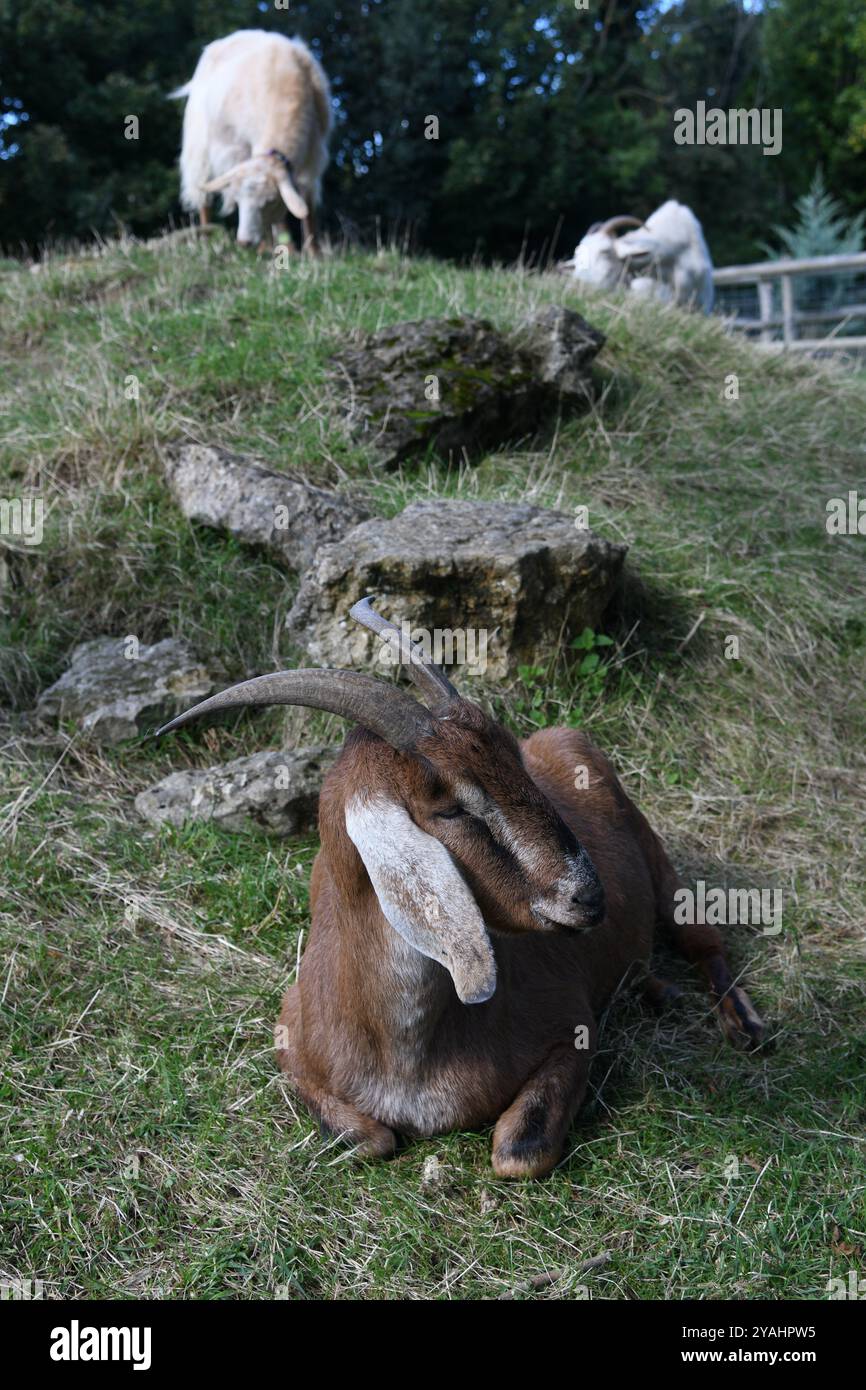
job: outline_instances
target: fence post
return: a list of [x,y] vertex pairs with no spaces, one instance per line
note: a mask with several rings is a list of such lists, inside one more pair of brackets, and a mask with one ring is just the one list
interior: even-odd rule
[[786,346],[793,342],[796,335],[795,330],[795,318],[793,288],[793,281],[791,275],[782,275],[781,280],[783,331],[783,339]]
[[[759,317],[762,324],[767,323],[772,317],[773,300],[772,283],[769,279],[758,280]],[[762,342],[771,342],[773,337],[772,328],[762,328],[759,335]]]

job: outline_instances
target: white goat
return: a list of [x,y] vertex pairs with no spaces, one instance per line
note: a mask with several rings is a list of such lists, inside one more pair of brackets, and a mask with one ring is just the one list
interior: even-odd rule
[[317,252],[315,210],[319,197],[321,176],[327,163],[327,141],[332,121],[329,86],[324,71],[302,41],[259,30],[240,30],[205,47],[191,81],[170,95],[187,98],[180,161],[182,206],[199,213],[202,225],[209,223],[209,194],[222,191],[224,213],[238,209],[238,242],[243,245],[260,244],[266,224],[274,231],[283,223],[282,203],[303,225],[304,248]]
[[[661,206],[643,223],[632,217],[617,217],[591,227],[577,247],[572,261],[565,263],[577,279],[605,288],[613,288],[624,282],[632,292],[689,307],[696,307],[707,313],[712,309],[714,293],[711,258],[699,221],[687,206],[670,199]],[[634,229],[619,237],[615,234],[626,226]]]

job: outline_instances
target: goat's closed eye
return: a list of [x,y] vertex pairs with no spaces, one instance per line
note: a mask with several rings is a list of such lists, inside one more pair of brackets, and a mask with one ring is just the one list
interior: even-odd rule
[[436,818],[450,820],[466,816],[468,813],[462,806],[456,805],[445,810],[435,812]]

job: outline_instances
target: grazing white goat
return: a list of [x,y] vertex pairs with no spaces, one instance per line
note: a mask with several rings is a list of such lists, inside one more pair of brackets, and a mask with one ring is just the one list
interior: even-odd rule
[[[699,221],[687,206],[669,199],[643,223],[632,217],[615,217],[591,227],[577,247],[572,261],[566,263],[577,279],[605,288],[613,288],[624,282],[631,291],[689,307],[696,307],[707,313],[712,309],[714,294],[711,258]],[[618,237],[616,233],[626,226],[633,229]]]
[[283,224],[283,205],[302,222],[304,247],[317,252],[315,219],[321,176],[327,163],[327,141],[331,125],[330,87],[320,65],[302,41],[259,30],[240,30],[205,47],[191,81],[170,95],[187,98],[180,161],[182,206],[199,213],[202,225],[209,223],[209,194],[222,192],[224,213],[238,209],[237,241],[243,245],[260,244],[266,227],[276,229]]
[[[493,1165],[499,1177],[541,1177],[559,1161],[572,1117],[584,1098],[600,1015],[636,964],[648,961],[658,926],[700,971],[730,1040],[756,1046],[763,1026],[745,991],[733,980],[716,926],[683,923],[676,909],[681,883],[657,835],[622,787],[610,763],[585,734],[573,728],[541,729],[522,742],[457,691],[441,668],[363,599],[350,610],[353,619],[382,636],[400,657],[427,704],[398,687],[354,671],[309,669],[262,675],[212,697],[171,721],[162,733],[203,714],[245,706],[302,705],[337,713],[356,724],[322,789],[319,814],[321,845],[311,879],[312,926],[297,981],[285,996],[276,1035],[279,1061],[322,1126],[349,1139],[363,1154],[393,1154],[398,1134],[425,1136],[493,1124]],[[677,989],[651,976],[646,987],[651,1001],[663,1004]],[[588,772],[578,790],[575,769]]]

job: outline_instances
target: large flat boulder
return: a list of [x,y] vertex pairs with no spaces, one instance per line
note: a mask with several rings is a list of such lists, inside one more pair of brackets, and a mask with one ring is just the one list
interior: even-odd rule
[[432,450],[442,456],[470,456],[532,434],[564,404],[584,403],[590,391],[592,361],[605,338],[571,309],[545,308],[513,342],[486,320],[466,316],[399,323],[367,336],[336,354],[338,389],[342,390],[349,430],[376,449],[386,467],[393,468],[405,460]]
[[142,818],[155,825],[170,824],[178,827],[190,821],[212,821],[222,829],[235,832],[261,831],[283,837],[315,829],[320,785],[338,750],[323,744],[284,751],[265,751],[208,768],[175,772],[136,797],[135,806]]
[[347,616],[352,605],[366,595],[376,595],[376,607],[392,620],[409,622],[417,640],[427,641],[430,654],[447,665],[454,664],[458,675],[483,675],[495,681],[514,675],[520,665],[544,662],[572,635],[597,626],[618,582],[627,547],[607,541],[563,513],[525,504],[437,499],[413,503],[393,519],[364,521],[337,544],[322,547],[302,582],[286,623],[292,638],[308,652],[314,665],[356,668],[375,661],[380,667],[394,660],[389,648]]
[[229,532],[246,542],[264,547],[279,557],[288,567],[301,573],[310,563],[319,545],[334,541],[370,514],[365,507],[336,493],[290,477],[211,446],[189,444],[165,455],[164,464],[169,483],[180,509],[189,520]]
[[152,645],[140,645],[135,637],[116,638],[104,637],[81,644],[73,650],[69,669],[39,697],[36,708],[37,717],[45,722],[71,721],[85,737],[102,744],[115,744],[149,731],[211,693],[215,685],[212,676],[184,643],[174,637]]

